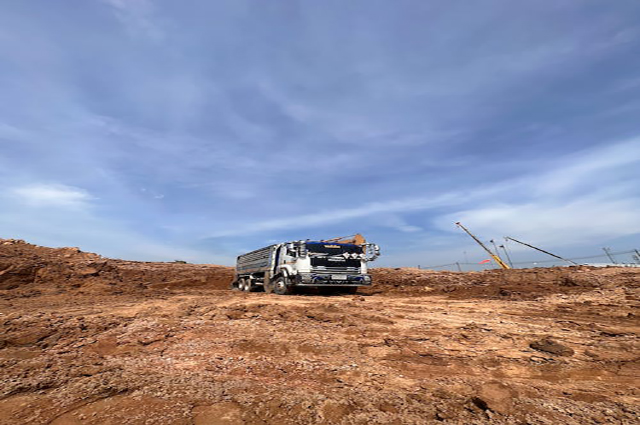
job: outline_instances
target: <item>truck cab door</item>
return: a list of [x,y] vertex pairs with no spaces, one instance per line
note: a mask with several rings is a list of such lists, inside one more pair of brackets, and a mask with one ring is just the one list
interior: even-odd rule
[[276,270],[277,268],[280,264],[282,256],[282,252],[284,248],[284,246],[281,246],[277,248],[274,261],[273,270]]

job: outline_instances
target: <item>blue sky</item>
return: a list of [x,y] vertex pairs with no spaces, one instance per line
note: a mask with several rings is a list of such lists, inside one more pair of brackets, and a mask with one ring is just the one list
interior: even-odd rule
[[[482,260],[487,257],[453,223],[460,220],[484,240],[510,235],[567,256],[590,255],[608,246],[615,250],[640,248],[640,5],[639,1],[506,1],[460,2],[438,1],[199,1],[111,0],[11,1],[0,1],[0,235],[52,246],[76,246],[108,256],[144,260],[171,260],[231,264],[237,254],[277,241],[338,236],[360,232],[383,248],[378,265],[408,266]],[[539,256],[513,246],[514,256],[523,260]]]

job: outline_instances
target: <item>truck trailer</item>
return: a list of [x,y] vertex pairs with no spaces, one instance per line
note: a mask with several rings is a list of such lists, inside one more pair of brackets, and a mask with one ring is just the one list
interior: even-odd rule
[[376,259],[381,254],[378,245],[366,242],[359,233],[351,238],[338,238],[317,241],[303,240],[275,244],[238,256],[234,278],[230,288],[245,291],[261,291],[285,295],[293,293],[295,289],[304,287],[331,288],[349,293],[356,293],[358,286],[371,286],[371,277],[367,271],[367,263]]

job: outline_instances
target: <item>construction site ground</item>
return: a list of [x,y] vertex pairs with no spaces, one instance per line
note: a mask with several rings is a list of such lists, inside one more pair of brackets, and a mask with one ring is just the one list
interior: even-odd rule
[[373,269],[374,285],[355,295],[280,295],[229,291],[233,270],[222,266],[135,262],[107,259],[72,248],[50,249],[12,240],[0,240],[0,424],[413,424],[436,423],[572,424],[637,423],[640,411],[639,315],[640,269],[575,267],[459,273],[409,269]]

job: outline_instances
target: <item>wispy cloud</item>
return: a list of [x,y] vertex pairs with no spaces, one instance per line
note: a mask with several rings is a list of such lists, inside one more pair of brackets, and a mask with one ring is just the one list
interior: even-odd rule
[[154,15],[154,8],[151,0],[101,0],[106,4],[112,8],[116,16],[132,35],[141,35],[148,38],[159,41],[164,37],[164,32]]
[[92,204],[96,199],[83,189],[59,184],[31,184],[6,190],[0,192],[0,221],[1,237],[18,237],[33,243],[51,246],[78,246],[82,249],[117,258],[159,261],[185,260],[190,262],[213,263],[222,264],[231,262],[233,255],[190,247],[182,240],[174,240],[167,234],[160,236],[155,232],[149,236],[140,226],[133,225],[130,220],[110,217],[96,205]]
[[[499,196],[462,210],[439,217],[435,220],[440,229],[452,231],[454,222],[462,221],[483,234],[493,237],[509,235],[525,237],[531,240],[556,246],[577,245],[599,240],[608,240],[627,235],[640,234],[640,190],[637,185],[637,171],[640,167],[640,141],[634,139],[554,159],[552,167],[539,174],[523,176]],[[518,193],[518,198],[509,197],[509,192]]]
[[59,184],[32,184],[14,188],[9,191],[15,197],[21,201],[32,206],[45,207],[82,208],[88,206],[93,197],[85,190],[76,187]]
[[438,219],[440,226],[444,229],[454,230],[453,222],[460,220],[479,234],[494,238],[505,236],[521,237],[534,243],[542,243],[553,246],[566,246],[610,240],[630,234],[640,234],[640,199],[611,199],[600,196],[592,196],[558,203],[550,202],[536,202],[517,204],[499,204],[461,211]]
[[535,237],[537,227],[547,243],[592,240],[636,232],[632,218],[637,199],[640,98],[637,22],[640,4],[618,2],[596,7],[589,2],[517,3],[506,1],[434,7],[424,2],[385,3],[355,0],[348,11],[330,1],[289,4],[195,1],[186,4],[157,0],[104,0],[80,3],[63,11],[50,2],[2,2],[0,9],[0,94],[0,219],[12,236],[83,246],[113,255],[147,259],[150,254],[221,259],[272,240],[360,232],[400,254],[453,252],[463,239],[452,223],[460,218],[493,238],[509,232]]
[[[611,168],[620,172],[622,166],[640,167],[640,156],[635,141],[612,145],[555,160],[553,167],[543,172],[524,175],[513,181],[481,185],[469,191],[450,191],[446,194],[430,197],[416,197],[367,203],[357,207],[328,209],[313,213],[298,215],[289,215],[285,218],[236,225],[213,233],[210,237],[220,237],[251,234],[288,229],[311,228],[356,220],[372,216],[380,216],[378,222],[381,226],[393,228],[401,232],[415,232],[423,229],[409,223],[401,216],[414,212],[424,212],[445,207],[449,209],[458,208],[457,212],[436,216],[433,221],[438,228],[446,232],[455,230],[454,222],[462,221],[483,234],[498,236],[508,234],[524,236],[555,245],[570,245],[596,239],[609,239],[629,234],[640,233],[640,222],[638,214],[640,210],[640,198],[629,193],[612,190],[598,183]],[[582,190],[586,185],[589,193],[585,194]],[[625,182],[613,182],[617,184],[626,186]]]
[[[635,138],[631,140],[587,150],[553,161],[554,169],[547,172],[532,184],[532,189],[539,195],[549,195],[553,194],[562,195],[580,188],[588,193],[597,190],[615,191],[618,186],[634,182],[620,181],[621,171],[632,166],[633,171],[640,167],[640,138]],[[611,179],[617,180],[612,183]]]
[[[384,213],[419,211],[454,204],[462,200],[460,192],[428,198],[412,198],[368,203],[357,207],[349,208],[324,209],[317,212],[300,215],[288,215],[284,218],[255,222],[245,225],[239,224],[230,228],[222,229],[208,236],[213,238],[237,235],[244,235],[275,230],[309,228],[333,224]],[[406,231],[410,226],[404,225]]]
[[421,227],[409,224],[400,214],[381,214],[377,221],[380,225],[385,226],[398,231],[406,233],[412,233],[419,232],[423,230]]

